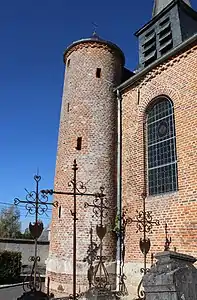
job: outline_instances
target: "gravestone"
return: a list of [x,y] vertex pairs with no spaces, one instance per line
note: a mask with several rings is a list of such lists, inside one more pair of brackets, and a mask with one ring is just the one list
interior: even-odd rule
[[196,258],[188,255],[170,251],[166,251],[155,255],[157,263],[151,267],[150,271],[143,277],[143,285],[146,296],[146,300],[193,300],[197,299],[197,269],[193,266],[194,262],[196,262]]

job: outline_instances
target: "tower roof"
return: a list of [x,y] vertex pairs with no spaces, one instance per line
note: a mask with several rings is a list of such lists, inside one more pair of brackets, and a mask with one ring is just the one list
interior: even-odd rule
[[[152,15],[154,17],[158,14],[166,7],[172,2],[175,0],[154,0],[154,3]],[[191,0],[181,0],[184,2],[188,5],[191,6],[190,1]]]
[[95,42],[100,44],[104,44],[106,45],[115,51],[118,52],[122,59],[123,64],[124,66],[125,60],[124,53],[122,51],[117,45],[109,41],[103,39],[99,36],[98,36],[96,32],[93,32],[92,36],[88,38],[82,39],[79,40],[74,42],[69,46],[67,48],[64,53],[64,60],[65,62],[65,58],[70,50],[75,46],[79,44],[86,43],[93,43]]

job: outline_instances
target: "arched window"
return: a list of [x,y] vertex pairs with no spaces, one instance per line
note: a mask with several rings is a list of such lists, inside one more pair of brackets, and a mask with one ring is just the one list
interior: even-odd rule
[[149,195],[154,195],[178,190],[177,175],[177,168],[176,145],[176,139],[174,119],[174,113],[173,104],[166,96],[162,96],[156,100],[147,112],[147,143],[148,185]]

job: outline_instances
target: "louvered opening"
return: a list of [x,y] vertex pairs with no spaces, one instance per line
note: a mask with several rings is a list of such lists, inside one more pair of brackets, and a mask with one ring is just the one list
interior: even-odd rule
[[154,29],[151,30],[145,34],[145,38],[147,38],[151,35],[154,34]]
[[144,49],[145,48],[149,46],[154,43],[155,43],[156,37],[155,33],[153,34],[146,39],[143,45]]
[[173,44],[172,40],[168,41],[163,45],[164,46],[160,48],[160,52],[162,56],[163,55],[167,52],[172,49],[173,45]]
[[144,63],[145,68],[147,66],[156,60],[157,57],[156,52],[157,54],[156,49],[155,51],[150,53],[146,58],[145,56]]
[[172,32],[170,32],[172,31],[168,32],[164,35],[160,37],[159,36],[159,40],[160,44],[165,43],[166,39],[171,39],[172,37]]
[[169,32],[171,32],[171,28],[170,24],[166,24],[166,26],[162,28],[159,32],[159,38],[165,35]]
[[145,35],[145,40],[143,44],[143,48],[144,62],[144,66],[146,66],[153,62],[157,57],[156,53],[156,36],[155,31],[156,30],[152,29]]
[[167,18],[161,21],[159,25],[160,25],[160,27],[167,25],[165,24],[169,22],[169,17],[167,17]]
[[168,17],[159,24],[160,28],[158,35],[159,37],[159,46],[160,46],[159,50],[161,54],[162,55],[169,51],[173,46],[173,42],[172,35],[171,26],[170,22],[169,17]]
[[150,53],[155,51],[156,49],[156,43],[155,42],[152,44],[144,50],[144,55],[145,57],[149,55]]

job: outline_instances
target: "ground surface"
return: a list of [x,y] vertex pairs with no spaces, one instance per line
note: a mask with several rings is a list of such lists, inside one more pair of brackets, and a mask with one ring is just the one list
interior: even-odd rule
[[19,297],[24,293],[23,288],[22,286],[14,286],[16,287],[12,287],[0,289],[0,300],[15,300]]
[[17,298],[18,297],[22,295],[23,294],[23,290],[22,286],[17,286],[13,287],[0,289],[0,300],[16,300]]

